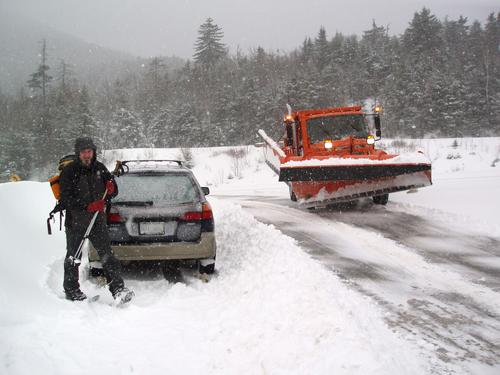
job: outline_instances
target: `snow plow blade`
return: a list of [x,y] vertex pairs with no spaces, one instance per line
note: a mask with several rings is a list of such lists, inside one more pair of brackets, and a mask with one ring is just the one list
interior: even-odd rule
[[289,182],[298,198],[298,204],[303,207],[318,207],[330,204],[345,202],[368,197],[379,196],[391,193],[415,189],[431,185],[431,171],[423,171],[409,174],[405,174],[392,177],[385,177],[377,180],[325,181],[307,181]]
[[[394,162],[390,164],[390,159],[376,161],[367,159],[330,158],[317,163],[341,163],[341,165],[311,165],[312,160],[301,162],[284,162],[278,171],[279,180],[288,183],[301,206],[316,206],[353,200],[360,198],[376,196],[401,191],[419,188],[431,185],[431,163],[401,163]],[[424,155],[399,155],[391,158],[395,161],[399,159],[409,159],[413,156],[417,160]],[[308,166],[287,166],[302,163]]]
[[279,181],[287,182],[294,181],[326,181],[349,180],[367,181],[387,177],[392,177],[431,170],[430,164],[405,164],[383,165],[370,164],[366,165],[357,165],[322,166],[294,167],[281,167],[279,171]]

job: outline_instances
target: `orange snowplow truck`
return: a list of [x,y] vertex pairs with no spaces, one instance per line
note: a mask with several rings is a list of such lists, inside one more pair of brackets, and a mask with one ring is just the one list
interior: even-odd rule
[[422,153],[400,154],[390,154],[375,147],[375,142],[381,138],[380,105],[374,105],[368,112],[360,106],[342,107],[292,112],[290,106],[288,113],[284,118],[284,135],[278,143],[269,138],[263,130],[258,130],[266,145],[265,152],[266,163],[279,175],[279,180],[288,183],[291,199],[304,206],[311,207],[357,199],[363,197],[372,197],[376,204],[387,204],[389,193],[423,187],[431,184],[431,163]]

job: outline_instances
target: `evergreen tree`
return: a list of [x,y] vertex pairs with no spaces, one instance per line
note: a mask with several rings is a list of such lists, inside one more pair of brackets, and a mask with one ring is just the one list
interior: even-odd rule
[[402,50],[405,54],[403,79],[406,86],[404,107],[408,109],[407,116],[411,118],[412,127],[416,130],[415,136],[422,137],[426,134],[435,133],[439,128],[439,120],[440,114],[439,110],[442,106],[440,92],[444,84],[442,75],[438,72],[443,63],[443,52],[442,26],[440,22],[427,8],[423,8],[421,12],[416,12],[409,26],[402,36]]
[[[32,74],[30,79],[27,83],[36,96],[33,99],[33,117],[32,121],[34,132],[34,137],[38,139],[35,150],[35,168],[39,168],[37,173],[45,173],[42,169],[51,164],[56,157],[54,148],[53,131],[49,106],[47,102],[48,86],[52,79],[48,72],[50,68],[47,64],[46,40],[43,38],[41,51],[40,55],[41,61],[36,71]],[[41,102],[37,94],[39,93],[41,93]]]
[[166,67],[162,59],[158,57],[153,57],[148,66],[148,70],[145,77],[145,83],[148,100],[155,102],[157,106],[161,106],[165,102],[166,98],[166,94],[168,91],[168,74],[166,71]]
[[301,50],[301,63],[305,65],[309,64],[313,59],[314,55],[314,45],[311,39],[312,38],[305,38],[302,45]]
[[466,57],[466,62],[464,68],[464,84],[467,89],[464,101],[464,109],[466,113],[466,119],[468,130],[465,134],[476,135],[481,134],[481,129],[484,125],[484,115],[487,111],[487,102],[484,88],[486,84],[486,76],[484,66],[484,53],[485,49],[484,44],[484,30],[479,22],[475,21],[471,26],[465,43],[465,47],[467,52]]
[[49,75],[48,72],[50,68],[46,63],[47,58],[46,45],[46,41],[44,38],[42,41],[42,47],[40,56],[41,58],[41,62],[38,67],[37,71],[32,74],[30,80],[26,82],[30,88],[35,91],[40,89],[42,93],[42,101],[44,108],[46,104],[47,88],[48,84],[52,81],[52,76]]
[[445,45],[444,54],[444,63],[439,70],[447,83],[443,88],[442,96],[438,99],[442,104],[441,114],[442,112],[442,128],[446,127],[449,129],[442,129],[444,133],[450,133],[457,137],[463,135],[462,129],[466,123],[466,110],[465,105],[468,89],[466,86],[466,71],[468,50],[467,45],[468,31],[467,18],[460,16],[458,20],[450,20],[446,19],[443,25],[444,41]]
[[112,117],[110,126],[112,143],[111,142],[113,148],[133,148],[150,146],[145,143],[142,123],[136,114],[132,111],[124,107],[120,107],[114,112]]
[[222,43],[223,33],[222,29],[218,25],[214,23],[212,19],[208,18],[200,27],[198,31],[198,37],[195,46],[194,61],[203,67],[203,68],[208,69],[212,67],[223,58],[227,55],[227,51],[226,46]]
[[439,56],[442,49],[443,41],[441,35],[442,26],[440,21],[432,14],[429,9],[424,7],[420,12],[416,12],[409,26],[404,33],[402,40],[405,51],[414,58],[423,57],[435,57]]
[[[77,133],[79,137],[84,136],[95,138],[97,137],[97,132],[96,125],[93,114],[90,108],[90,98],[87,87],[83,86],[79,93],[77,97],[76,117],[75,126]],[[99,140],[95,139],[97,143],[100,143]]]
[[173,109],[167,106],[165,106],[159,110],[151,120],[150,125],[147,130],[146,135],[146,144],[155,147],[171,147],[172,144],[171,139],[171,133],[174,134],[171,130],[172,125],[174,121],[172,111],[173,113]]
[[72,86],[76,86],[76,81],[74,77],[74,71],[72,66],[64,61],[66,60],[61,59],[60,62],[58,71],[57,78],[60,84],[60,91],[63,95],[67,93],[68,89]]
[[197,118],[194,107],[189,103],[185,103],[175,108],[173,112],[173,120],[170,126],[168,143],[169,147],[186,147],[190,145],[199,146],[206,143],[207,140],[204,135],[202,129],[207,129],[204,123]]
[[362,57],[363,68],[359,71],[360,75],[363,75],[366,83],[361,94],[362,96],[380,98],[384,91],[384,83],[391,71],[391,57],[389,46],[389,39],[387,31],[384,27],[376,25],[374,20],[371,29],[364,32],[362,40],[360,42],[360,53]]
[[330,62],[330,50],[325,28],[322,26],[319,31],[314,43],[314,59],[316,67],[317,67],[318,71],[322,71]]
[[486,82],[484,87],[486,100],[486,107],[489,125],[492,130],[500,130],[500,125],[499,121],[500,117],[500,34],[500,12],[496,16],[492,12],[488,17],[485,27],[484,36],[485,40],[484,41],[484,66]]
[[106,120],[106,128],[101,136],[109,148],[121,148],[142,147],[145,145],[144,138],[144,128],[143,123],[134,110],[132,103],[132,99],[131,95],[133,91],[130,87],[130,82],[119,80],[110,88],[109,102],[107,106],[111,107],[112,111],[110,115]]

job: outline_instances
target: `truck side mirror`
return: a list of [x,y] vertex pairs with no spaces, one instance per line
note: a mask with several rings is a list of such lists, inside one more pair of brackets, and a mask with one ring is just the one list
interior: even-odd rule
[[291,124],[286,124],[286,134],[287,144],[288,146],[292,146],[293,144],[293,129]]
[[379,116],[375,116],[374,120],[376,133],[375,132],[376,137],[376,141],[377,140],[381,139],[381,127],[380,118]]
[[210,193],[210,191],[208,187],[203,187],[201,188],[202,190],[204,195],[209,195]]

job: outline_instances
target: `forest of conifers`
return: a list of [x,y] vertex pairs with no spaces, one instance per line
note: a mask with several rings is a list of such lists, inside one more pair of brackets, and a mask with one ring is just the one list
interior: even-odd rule
[[224,44],[223,27],[209,18],[198,30],[199,37],[193,47],[193,59],[185,62],[184,67],[170,74],[161,57],[150,58],[143,74],[124,74],[121,79],[93,87],[72,77],[69,69],[55,69],[44,62],[45,40],[42,48],[40,66],[33,66],[33,72],[16,95],[0,94],[0,173],[15,172],[24,176],[41,176],[52,171],[58,158],[72,151],[74,139],[82,135],[92,136],[100,148],[175,147],[193,147],[252,144],[257,141],[256,131],[261,128],[276,139],[281,133],[280,123],[288,102],[294,110],[347,105],[361,103],[368,98],[379,100],[383,107],[383,135],[393,137],[451,137],[500,135],[500,14],[491,14],[485,22],[470,21],[466,18],[438,20],[428,8],[416,12],[402,35],[391,36],[386,28],[375,23],[360,36],[328,35],[328,25],[320,27],[316,36],[298,42],[296,50],[290,52],[266,51],[260,47],[246,53],[239,51],[231,55]]

